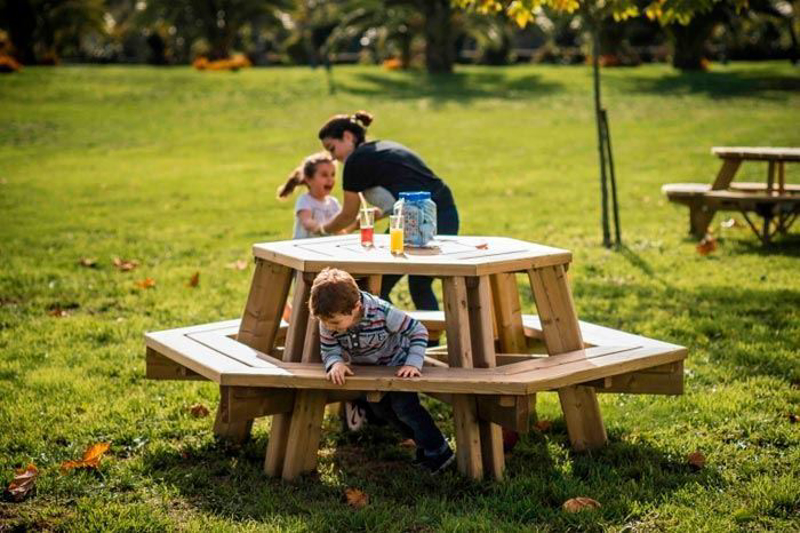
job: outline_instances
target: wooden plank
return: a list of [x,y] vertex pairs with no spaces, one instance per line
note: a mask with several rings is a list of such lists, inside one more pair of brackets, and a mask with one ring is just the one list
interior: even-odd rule
[[505,353],[521,353],[525,352],[526,341],[522,324],[522,316],[520,299],[515,276],[513,272],[491,275],[491,292],[493,300],[494,314],[497,324],[497,328],[500,350]]
[[146,378],[158,380],[208,380],[205,377],[181,365],[162,355],[150,347],[146,347]]
[[272,356],[263,353],[223,334],[224,330],[220,331],[213,331],[187,335],[187,337],[230,358],[240,362],[248,366],[262,368],[280,368],[281,360]]
[[295,392],[293,389],[269,389],[253,387],[225,387],[227,394],[226,410],[223,411],[223,422],[233,422],[253,419],[274,414],[290,412],[293,408]]
[[308,305],[312,282],[308,280],[302,272],[295,273],[295,288],[292,306],[292,315],[287,334],[286,344],[284,352],[284,361],[291,361],[298,362],[303,360],[304,343],[307,333],[307,329],[310,313]]
[[668,395],[679,395],[684,393],[684,384],[682,362],[669,366],[679,366],[680,369],[670,373],[657,373],[646,370],[618,375],[586,383],[583,385],[595,387],[597,393],[659,394]]
[[640,347],[620,346],[601,346],[561,353],[556,356],[533,358],[523,361],[506,365],[497,368],[498,374],[508,375],[510,377],[514,375],[530,374],[532,372],[554,367],[576,361],[588,360],[612,354],[626,352],[632,354]]
[[722,158],[737,158],[742,160],[781,161],[789,161],[796,162],[800,161],[800,148],[794,147],[712,147],[712,153]]
[[223,354],[207,347],[180,333],[174,333],[170,331],[150,333],[145,334],[146,346],[156,352],[174,361],[178,364],[208,379],[219,383],[223,374],[249,369],[250,367]]
[[[481,424],[493,423],[492,425],[497,427],[500,432],[500,452],[502,457],[502,432],[499,426],[521,433],[525,433],[529,431],[530,427],[529,419],[530,413],[530,401],[528,396],[516,396],[510,397],[515,402],[510,406],[501,404],[500,398],[507,398],[509,397],[489,396],[477,396],[478,415]],[[498,461],[495,455],[491,461]],[[484,468],[486,468],[486,461],[484,461]],[[482,438],[482,449],[484,443]]]
[[[478,278],[471,278],[467,280],[467,294],[470,336],[471,340],[474,366],[478,368],[492,368],[496,367],[494,337],[492,321],[492,296],[489,276],[483,276]],[[486,475],[496,480],[502,480],[504,473],[504,459],[502,433],[500,426],[489,420],[479,420],[480,446],[482,457],[483,469]],[[480,411],[480,403],[477,410]]]
[[220,399],[217,410],[215,420],[213,431],[216,436],[235,443],[243,443],[249,439],[253,421],[253,419],[242,419],[230,420],[228,416],[231,387],[224,386],[220,386]]
[[417,252],[409,249],[404,256],[396,257],[389,252],[388,235],[375,235],[375,248],[367,250],[360,246],[358,236],[348,235],[295,241],[282,241],[256,244],[253,249],[254,255],[258,258],[308,272],[318,272],[327,267],[340,268],[354,275],[371,275],[404,274],[438,276],[474,276],[513,270],[522,270],[554,264],[569,263],[572,254],[568,251],[503,237],[486,237],[444,236],[437,238],[440,248],[438,252]]
[[741,164],[741,159],[724,159],[721,167],[711,187],[712,190],[724,190],[728,188],[731,183]]
[[[564,269],[559,266],[529,271],[529,279],[543,329],[544,340],[550,355],[579,350],[584,347],[578,320]],[[579,451],[603,446],[607,441],[607,437],[594,390],[590,387],[576,386],[567,386],[558,390],[559,398],[573,448]]]
[[300,474],[313,470],[316,464],[321,428],[326,398],[324,391],[312,390],[297,391],[294,409],[292,413],[282,474],[282,478],[287,481],[293,480]]
[[[452,372],[455,368],[468,369],[473,368],[472,348],[467,291],[465,279],[460,277],[445,277],[443,281],[444,304],[448,345],[448,355],[451,368],[441,371]],[[483,468],[481,446],[481,435],[477,415],[477,404],[474,396],[466,394],[457,394],[452,397],[454,420],[456,435],[456,454],[459,471],[475,480],[483,477]]]
[[262,260],[257,260],[248,298],[242,318],[237,340],[264,353],[270,353],[274,345],[291,282],[291,270],[281,265]]

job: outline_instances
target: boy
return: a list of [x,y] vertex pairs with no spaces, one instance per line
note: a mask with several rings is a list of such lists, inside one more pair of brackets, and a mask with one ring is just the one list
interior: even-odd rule
[[[359,289],[355,281],[346,271],[327,268],[319,274],[312,285],[309,303],[311,314],[320,320],[321,354],[328,380],[343,386],[348,375],[354,375],[353,370],[345,364],[346,357],[352,363],[400,367],[395,374],[400,377],[420,377],[428,336],[427,331],[423,325],[387,302]],[[371,409],[379,416],[392,422],[405,438],[412,438],[417,444],[417,461],[436,475],[454,462],[455,456],[428,412],[420,403],[417,392],[388,392],[379,403],[370,403]]]

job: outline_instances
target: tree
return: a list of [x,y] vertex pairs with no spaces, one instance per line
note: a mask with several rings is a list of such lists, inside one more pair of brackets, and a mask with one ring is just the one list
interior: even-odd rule
[[[581,16],[589,29],[592,43],[593,89],[596,122],[598,135],[598,148],[600,168],[601,207],[601,222],[604,246],[612,247],[608,211],[608,170],[613,181],[613,163],[606,111],[602,105],[599,65],[601,22],[610,18],[618,21],[641,15],[642,11],[637,0],[453,0],[460,8],[486,14],[504,12],[522,28],[534,20],[539,10],[544,6],[556,11]],[[643,11],[646,16],[663,24],[678,23],[684,25],[688,24],[696,14],[708,12],[722,2],[731,2],[738,10],[746,6],[748,0],[646,0],[646,6]],[[616,198],[614,201],[617,246],[621,243],[616,206]],[[615,197],[615,187],[612,180],[612,192]]]
[[266,17],[277,18],[276,9],[290,7],[288,0],[149,0],[143,15],[143,21],[152,25],[166,23],[189,44],[202,40],[206,46],[208,58],[214,60],[229,57],[241,30],[253,21],[261,21]]
[[100,33],[104,32],[103,9],[102,0],[0,0],[0,24],[8,28],[11,41],[14,45],[16,58],[23,64],[33,64],[41,62],[56,62],[64,51],[77,50],[80,45],[80,40],[83,35],[92,31]]

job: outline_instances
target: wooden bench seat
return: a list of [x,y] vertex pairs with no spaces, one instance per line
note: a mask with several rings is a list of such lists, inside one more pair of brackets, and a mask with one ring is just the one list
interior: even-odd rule
[[[496,395],[527,395],[540,391],[552,390],[570,384],[601,382],[597,389],[611,388],[613,384],[607,378],[666,366],[676,376],[681,377],[673,388],[659,386],[652,392],[674,394],[682,393],[682,368],[677,367],[686,356],[686,348],[582,322],[581,327],[588,348],[545,358],[519,353],[508,359],[516,362],[490,369],[449,368],[445,363],[431,359],[422,378],[404,379],[395,377],[393,369],[385,367],[359,367],[356,376],[349,378],[344,386],[334,385],[326,380],[324,370],[319,363],[288,363],[238,342],[234,339],[240,321],[232,320],[188,328],[182,328],[146,334],[147,358],[147,377],[154,379],[207,379],[224,386],[363,391],[414,391],[432,393],[462,393]],[[523,321],[527,333],[534,338],[541,333],[538,316],[525,315]],[[423,318],[431,325],[436,325],[439,317],[431,312]],[[641,387],[630,392],[651,392]],[[656,374],[664,374],[664,368],[658,368]]]

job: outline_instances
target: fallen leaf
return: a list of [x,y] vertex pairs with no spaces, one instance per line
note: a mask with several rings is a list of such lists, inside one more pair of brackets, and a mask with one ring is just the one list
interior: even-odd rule
[[48,310],[48,315],[54,317],[60,318],[69,316],[69,312],[67,310],[63,309],[59,306],[54,306]]
[[135,260],[130,260],[122,259],[118,257],[114,257],[112,263],[118,270],[123,271],[129,271],[133,270],[139,266],[139,262]]
[[193,417],[198,418],[202,418],[207,417],[210,413],[209,409],[205,405],[201,404],[195,404],[190,407],[190,412]]
[[97,468],[103,455],[107,452],[110,447],[110,443],[104,442],[94,444],[87,448],[80,460],[74,461],[66,461],[61,464],[62,473],[72,469],[81,468]]
[[592,510],[600,508],[601,504],[595,500],[587,497],[577,497],[567,500],[562,506],[564,511],[572,513],[579,512],[585,510]]
[[800,422],[800,416],[794,413],[790,413],[788,416],[788,418],[791,423],[795,423]]
[[547,420],[538,420],[534,425],[535,428],[541,432],[549,432],[552,427],[552,422]]
[[156,284],[154,279],[147,277],[145,279],[138,281],[135,282],[135,284],[138,288],[142,289],[146,289],[153,288]]
[[238,270],[244,270],[248,268],[249,262],[243,259],[240,259],[236,261],[227,265],[226,264],[227,268]]
[[192,287],[193,288],[198,286],[199,285],[200,277],[200,273],[201,272],[197,271],[191,277],[187,285],[188,287]]
[[368,505],[369,501],[369,496],[365,493],[357,489],[351,488],[345,489],[345,494],[348,505],[356,509],[360,509]]
[[504,453],[510,453],[514,448],[519,440],[519,433],[515,431],[506,428],[502,428],[502,437],[503,449]]
[[485,250],[488,249],[488,243],[484,242],[480,243],[475,245],[476,250],[477,249]]
[[723,228],[729,229],[732,228],[741,228],[744,226],[737,219],[733,218],[730,218],[726,220],[721,222],[720,225]]
[[35,480],[38,475],[38,470],[34,464],[30,463],[25,469],[18,469],[15,476],[5,492],[6,499],[15,502],[21,502],[33,492]]
[[706,459],[704,455],[700,451],[696,451],[691,453],[687,455],[687,461],[690,466],[696,470],[700,470],[704,467]]
[[79,260],[78,264],[81,266],[89,268],[96,268],[97,266],[97,259],[95,258],[84,257]]
[[401,447],[410,448],[416,448],[416,443],[413,439],[409,438],[401,441],[400,444]]
[[704,256],[708,255],[712,252],[717,249],[717,242],[716,238],[711,235],[707,234],[700,242],[696,247],[697,253]]
[[288,323],[291,319],[292,313],[292,308],[291,304],[287,302],[284,307],[284,309],[282,315],[282,320],[283,320]]

